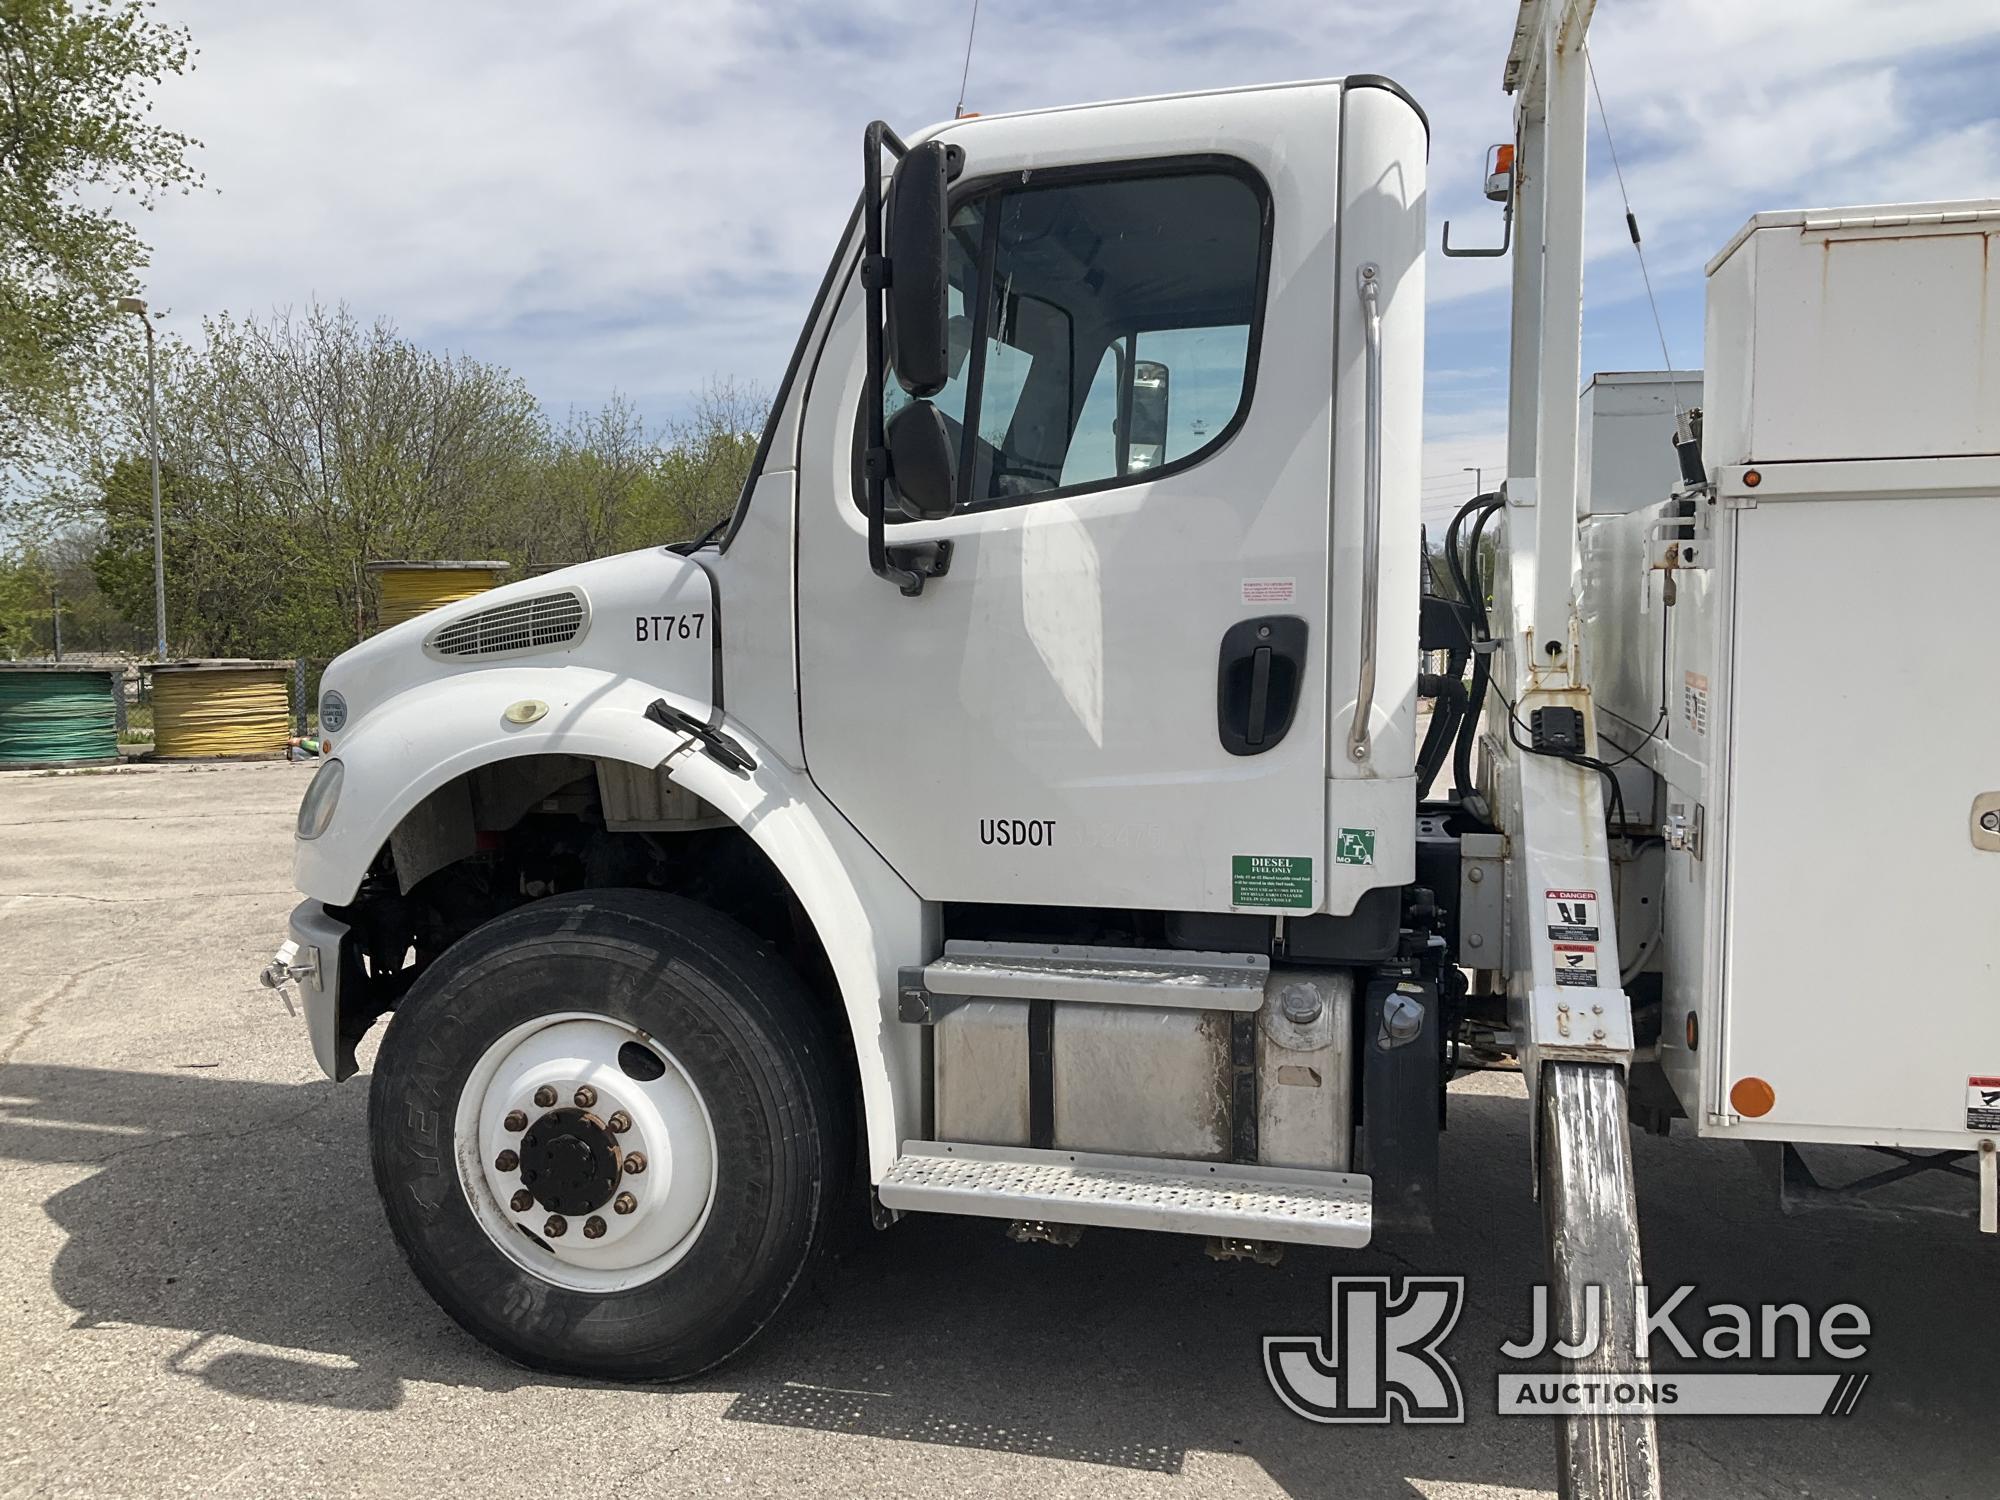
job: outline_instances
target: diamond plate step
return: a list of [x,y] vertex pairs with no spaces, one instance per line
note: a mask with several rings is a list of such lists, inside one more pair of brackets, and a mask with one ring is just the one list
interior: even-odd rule
[[881,1202],[891,1209],[1140,1229],[1316,1245],[1356,1247],[1368,1244],[1372,1230],[1371,1185],[1366,1176],[1309,1170],[911,1140],[878,1187]]
[[903,970],[902,983],[908,997],[919,1002],[930,997],[1014,998],[1252,1012],[1261,1008],[1271,960],[1262,954],[954,940],[946,944],[943,955],[932,963]]

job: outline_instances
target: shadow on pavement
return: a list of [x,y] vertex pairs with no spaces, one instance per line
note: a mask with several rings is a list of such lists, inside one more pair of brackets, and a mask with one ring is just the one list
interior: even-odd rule
[[[915,1217],[864,1241],[803,1297],[794,1315],[741,1359],[693,1388],[732,1394],[728,1420],[1179,1474],[1193,1452],[1241,1456],[1294,1495],[1415,1496],[1477,1483],[1541,1491],[1551,1482],[1552,1440],[1545,1422],[1492,1416],[1498,1343],[1522,1333],[1541,1258],[1518,1099],[1454,1095],[1443,1188],[1452,1219],[1442,1232],[1340,1254],[1294,1250],[1280,1268],[1209,1263],[1194,1239],[1092,1231],[1075,1250],[1009,1244],[995,1222]],[[13,1065],[0,1072],[0,1158],[94,1167],[43,1205],[66,1236],[51,1268],[54,1289],[81,1327],[130,1324],[187,1332],[168,1368],[239,1398],[343,1410],[390,1411],[413,1379],[503,1392],[525,1386],[595,1387],[515,1369],[462,1335],[422,1292],[394,1248],[368,1176],[364,1086],[250,1084],[206,1075]],[[1991,1248],[1963,1227],[1835,1230],[1780,1218],[1747,1159],[1710,1147],[1641,1142],[1639,1172],[1654,1282],[1702,1281],[1705,1293],[1863,1303],[1880,1330],[1869,1402],[1844,1422],[1736,1419],[1663,1425],[1663,1451],[1677,1493],[1742,1493],[1734,1466],[1705,1455],[1718,1445],[1783,1456],[1779,1472],[1819,1493],[1846,1493],[1879,1468],[1897,1493],[1919,1493],[1912,1476],[1989,1474],[1983,1352],[2000,1345],[2000,1316],[1981,1288]],[[1330,1276],[1415,1272],[1467,1276],[1467,1304],[1451,1346],[1471,1418],[1460,1428],[1314,1427],[1281,1408],[1262,1376],[1262,1335],[1324,1332]],[[1924,1258],[1920,1278],[1883,1264],[1891,1250]]]

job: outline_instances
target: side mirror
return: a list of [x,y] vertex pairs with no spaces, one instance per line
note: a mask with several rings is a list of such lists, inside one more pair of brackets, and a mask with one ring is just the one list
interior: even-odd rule
[[928,401],[919,399],[899,410],[887,425],[886,437],[891,475],[899,507],[912,520],[936,520],[950,515],[954,510],[956,451],[943,415]]
[[1170,397],[1169,367],[1163,362],[1140,360],[1135,362],[1130,401],[1130,424],[1126,472],[1135,473],[1160,467],[1165,461]]
[[915,398],[934,396],[950,379],[948,279],[946,261],[948,154],[946,145],[933,140],[908,151],[897,164],[888,191],[885,250],[891,267],[886,324],[889,362],[902,388]]

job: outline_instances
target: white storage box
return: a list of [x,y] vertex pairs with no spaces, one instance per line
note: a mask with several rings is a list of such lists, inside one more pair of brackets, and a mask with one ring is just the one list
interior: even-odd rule
[[1709,266],[1705,459],[1713,465],[2000,453],[2000,200],[1987,200],[1757,214]]
[[1704,374],[1699,371],[1600,372],[1592,376],[1580,399],[1579,446],[1580,512],[1584,517],[1628,512],[1660,503],[1681,476],[1673,440],[1676,411],[1702,406]]
[[[1687,1112],[1707,1135],[1938,1149],[1973,1147],[2000,1114],[1971,1104],[1971,1080],[2000,1078],[2000,833],[1981,830],[1982,809],[2000,807],[2000,705],[1985,664],[2000,630],[1991,564],[2000,547],[2000,206],[1957,204],[1760,215],[1713,264],[1709,295],[1704,458],[1715,487],[1673,552],[1643,540],[1659,513],[1600,520],[1603,545],[1584,547],[1586,659],[1620,658],[1602,723],[1625,746],[1659,713],[1661,628],[1666,627],[1665,725],[1642,757],[1660,775],[1659,826],[1669,839],[1662,890],[1665,997],[1659,1058]],[[1590,576],[1608,568],[1625,575],[1617,588]]]

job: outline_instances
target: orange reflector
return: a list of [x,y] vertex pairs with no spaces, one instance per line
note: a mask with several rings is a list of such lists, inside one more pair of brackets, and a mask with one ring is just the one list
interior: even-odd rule
[[1768,1082],[1758,1077],[1750,1076],[1737,1080],[1730,1092],[1730,1102],[1735,1112],[1747,1118],[1759,1118],[1769,1113],[1775,1104],[1775,1092]]
[[1696,1013],[1691,1011],[1686,1015],[1685,1026],[1686,1045],[1690,1052],[1698,1050],[1698,1022]]
[[1494,164],[1491,170],[1492,174],[1502,174],[1511,176],[1514,166],[1516,148],[1512,142],[1494,147]]
[[1753,488],[1761,484],[1761,471],[1754,469],[1748,469],[1743,476],[1744,486]]

